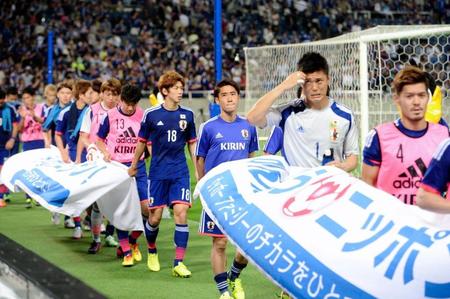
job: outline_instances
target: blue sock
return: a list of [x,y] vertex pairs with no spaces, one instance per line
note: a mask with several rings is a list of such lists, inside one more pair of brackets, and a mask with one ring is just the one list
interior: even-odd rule
[[220,273],[215,276],[214,279],[216,283],[217,288],[221,294],[222,294],[228,290],[227,273],[225,272],[221,273]]
[[176,248],[176,252],[174,262],[174,266],[177,266],[179,262],[183,261],[188,242],[189,236],[189,229],[188,224],[176,224],[175,227],[174,237],[174,241]]
[[159,226],[153,226],[148,223],[148,221],[146,221],[145,225],[144,225],[148,248],[148,253],[157,253],[156,245],[156,241],[159,230]]
[[247,265],[248,264],[241,264],[239,263],[235,260],[233,260],[233,263],[228,274],[228,279],[229,277],[230,281],[235,281],[239,276],[241,272]]
[[112,225],[108,223],[106,226],[105,232],[105,236],[109,236],[114,234],[115,227]]

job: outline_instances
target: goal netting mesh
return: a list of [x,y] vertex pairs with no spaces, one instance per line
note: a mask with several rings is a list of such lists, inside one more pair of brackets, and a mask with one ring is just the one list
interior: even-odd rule
[[[297,44],[245,48],[247,79],[246,84],[245,111],[249,110],[258,99],[285,79],[287,75],[296,70],[297,63],[302,55],[312,51],[321,53],[328,61],[330,68],[330,96],[353,110],[358,125],[361,131],[360,135],[363,139],[368,130],[380,123],[393,120],[398,116],[397,110],[392,100],[391,89],[391,84],[396,73],[411,61],[415,60],[418,66],[431,74],[442,89],[444,101],[443,106],[443,112],[447,122],[450,115],[450,107],[444,100],[449,95],[450,83],[450,25],[421,25],[419,26],[380,26],[362,31],[350,33],[337,37],[319,41]],[[276,104],[281,104],[295,98],[297,90],[293,89],[281,95]],[[269,131],[265,130],[260,132],[260,136],[267,136]]]

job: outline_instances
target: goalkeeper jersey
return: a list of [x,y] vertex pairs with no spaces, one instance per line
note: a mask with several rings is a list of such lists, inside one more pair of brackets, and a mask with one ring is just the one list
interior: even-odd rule
[[351,110],[329,98],[329,105],[325,108],[320,110],[307,108],[304,101],[297,101],[276,108],[272,108],[266,116],[267,126],[280,126],[284,133],[283,140],[283,153],[288,163],[291,165],[303,167],[314,167],[321,166],[324,153],[326,149],[333,149],[335,160],[343,161],[347,156],[359,154],[358,137],[358,131],[355,125],[354,117]]

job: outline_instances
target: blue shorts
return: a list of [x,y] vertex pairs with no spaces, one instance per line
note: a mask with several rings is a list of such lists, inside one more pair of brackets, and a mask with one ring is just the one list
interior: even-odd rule
[[6,159],[10,157],[10,151],[5,149],[6,148],[0,148],[0,166],[3,166]]
[[[139,196],[140,201],[148,200],[149,196],[148,197],[149,190],[148,185],[148,181],[145,162],[144,160],[140,160],[137,165],[137,173],[135,177],[136,179],[137,188]],[[131,162],[127,162],[122,164],[126,165],[128,168],[131,164]]]
[[155,179],[153,180],[149,180],[150,187],[150,191],[149,208],[152,209],[160,208],[166,206],[171,207],[176,204],[185,204],[191,207],[190,182],[189,177],[185,177],[181,178],[167,179],[159,180]]
[[215,237],[226,237],[223,233],[215,223],[206,212],[207,211],[203,210],[202,211],[199,228],[199,234],[202,235],[210,236]]
[[37,149],[44,148],[45,146],[44,140],[34,140],[32,141],[24,141],[22,144],[22,150],[25,151]]
[[[76,148],[69,148],[69,157],[72,162],[75,162],[76,160]],[[84,148],[81,154],[81,161],[79,162],[83,163],[87,161],[86,158],[87,152]]]

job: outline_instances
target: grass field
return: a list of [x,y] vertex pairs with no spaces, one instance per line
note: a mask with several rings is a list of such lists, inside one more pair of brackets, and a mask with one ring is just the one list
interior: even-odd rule
[[[185,263],[193,273],[192,277],[188,279],[175,278],[171,276],[172,259],[174,255],[173,238],[173,220],[163,220],[157,242],[161,265],[161,271],[156,273],[148,270],[146,264],[146,243],[143,235],[139,241],[141,250],[144,254],[143,261],[130,268],[122,268],[121,259],[117,259],[115,255],[115,248],[103,247],[100,253],[96,255],[86,254],[91,240],[89,231],[80,241],[71,239],[72,230],[64,229],[62,225],[56,226],[50,222],[50,212],[41,207],[25,209],[25,199],[23,194],[15,194],[14,198],[7,208],[0,209],[0,232],[32,251],[71,274],[110,298],[219,298],[213,279],[210,264],[211,238],[197,235],[198,223],[201,207],[199,200],[195,200],[189,215],[190,237]],[[249,265],[243,273],[242,277],[247,298],[275,298],[279,291],[268,279],[253,266]],[[228,249],[229,263],[235,251],[230,245]],[[195,185],[195,178],[192,182],[192,192]]]

